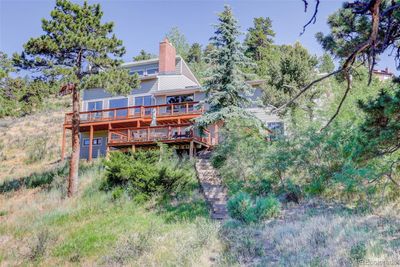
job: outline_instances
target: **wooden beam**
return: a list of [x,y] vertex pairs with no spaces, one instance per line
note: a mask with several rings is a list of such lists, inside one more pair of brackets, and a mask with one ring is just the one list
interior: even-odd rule
[[194,155],[194,142],[192,141],[190,141],[189,155],[190,159],[192,159]]
[[61,155],[61,161],[64,161],[65,153],[66,137],[66,129],[67,128],[63,127],[62,140]]
[[88,161],[91,162],[92,160],[93,143],[93,125],[90,126],[89,141],[89,154]]

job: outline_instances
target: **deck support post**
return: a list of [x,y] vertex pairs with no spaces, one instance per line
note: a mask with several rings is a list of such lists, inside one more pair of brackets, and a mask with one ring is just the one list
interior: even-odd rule
[[106,157],[108,157],[110,151],[110,147],[109,145],[111,141],[111,131],[110,133],[111,128],[111,124],[109,122],[108,127],[108,135],[107,142],[106,146],[107,144],[106,153]]
[[132,145],[132,152],[135,153],[136,151],[136,146],[134,145]]
[[89,141],[89,154],[88,161],[91,162],[92,160],[93,143],[93,125],[90,126]]
[[194,155],[194,141],[190,141],[189,154],[190,159],[192,159]]
[[61,159],[62,163],[64,161],[65,153],[66,137],[66,129],[67,128],[63,127],[62,140],[61,155]]

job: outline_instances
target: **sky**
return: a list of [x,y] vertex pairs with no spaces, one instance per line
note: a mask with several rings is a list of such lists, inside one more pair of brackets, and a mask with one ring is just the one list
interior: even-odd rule
[[[297,41],[303,45],[313,54],[319,56],[324,52],[314,37],[317,32],[327,33],[329,29],[326,23],[328,16],[341,7],[343,0],[325,0],[321,2],[316,23],[309,26],[304,34],[300,36],[303,26],[310,18],[312,14],[314,1],[310,1],[308,13],[304,13],[304,7],[301,0],[233,0],[229,1],[215,0],[95,0],[88,3],[101,3],[104,14],[104,21],[115,21],[114,32],[118,38],[122,39],[127,52],[124,57],[124,61],[131,61],[132,57],[138,54],[141,49],[154,54],[158,54],[158,45],[168,31],[173,27],[177,26],[190,44],[196,42],[205,45],[213,33],[213,25],[217,20],[216,14],[223,10],[223,6],[227,3],[231,6],[243,32],[252,26],[254,17],[267,17],[271,18],[276,35],[275,44],[292,44]],[[28,41],[30,37],[36,37],[42,34],[41,25],[41,18],[49,18],[50,11],[54,8],[55,0],[0,0],[0,50],[9,54],[22,51],[23,44]],[[377,68],[381,69],[388,67],[391,71],[395,71],[395,65],[393,57],[388,56],[388,51],[382,58]],[[82,3],[80,0],[72,1]]]

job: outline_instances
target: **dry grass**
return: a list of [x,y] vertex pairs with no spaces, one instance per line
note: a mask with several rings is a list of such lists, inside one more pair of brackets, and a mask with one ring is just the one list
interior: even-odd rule
[[65,199],[62,191],[57,185],[56,181],[51,185],[45,188],[25,189],[0,195],[0,207],[4,214],[0,218],[0,266],[32,265],[45,266],[63,265],[104,266],[210,266],[213,259],[219,254],[220,246],[217,237],[219,226],[202,215],[189,219],[170,220],[170,211],[160,211],[150,204],[139,205],[125,198],[115,202],[109,194],[98,190],[99,180],[102,175],[102,168],[95,164],[93,168],[89,168],[81,177],[80,188],[80,195],[73,199]]
[[62,126],[65,112],[69,110],[68,105],[70,101],[69,97],[51,100],[46,104],[47,108],[37,113],[20,118],[12,118],[0,119],[0,182],[10,178],[14,179],[32,174],[34,172],[40,172],[52,168],[55,163],[60,160],[61,143],[62,133]]
[[371,265],[382,265],[395,261],[400,265],[400,219],[394,211],[399,207],[367,214],[359,214],[338,205],[327,205],[322,202],[312,201],[306,204],[287,209],[280,219],[269,221],[262,225],[247,227],[230,222],[225,226],[221,236],[226,246],[225,255],[222,262],[226,264],[238,263],[249,266],[259,265],[278,266],[353,266],[359,263],[374,263]]

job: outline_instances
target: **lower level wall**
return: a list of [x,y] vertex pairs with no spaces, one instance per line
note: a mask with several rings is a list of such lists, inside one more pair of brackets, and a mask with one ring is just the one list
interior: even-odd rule
[[[92,147],[92,158],[96,158],[101,157],[106,155],[107,145],[107,141],[108,135],[107,131],[97,131],[99,132],[94,132],[93,137],[94,142],[96,142]],[[83,159],[88,159],[89,157],[89,132],[82,132],[80,135],[80,158]]]

